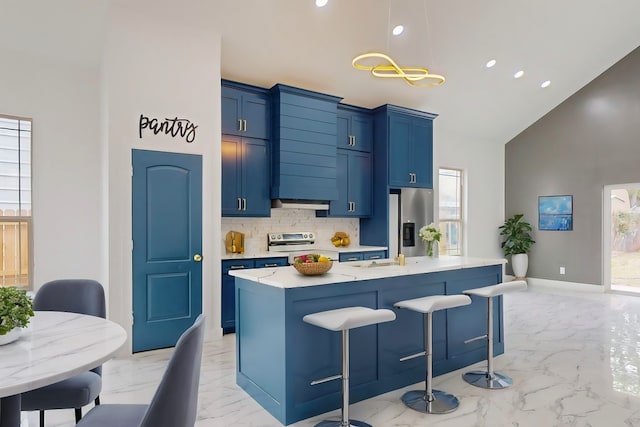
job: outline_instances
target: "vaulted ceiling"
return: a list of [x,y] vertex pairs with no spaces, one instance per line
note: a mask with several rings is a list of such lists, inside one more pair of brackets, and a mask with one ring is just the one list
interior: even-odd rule
[[[280,82],[343,97],[346,103],[369,107],[392,103],[440,114],[435,126],[482,142],[504,144],[623,57],[640,45],[640,3],[636,0],[617,0],[605,3],[593,0],[482,0],[329,0],[325,8],[316,7],[313,0],[187,0],[180,2],[165,0],[128,0],[133,8],[143,6],[142,19],[162,19],[183,25],[213,26],[222,37],[222,77],[267,87]],[[0,0],[0,48],[20,50],[81,63],[99,63],[110,0]],[[351,66],[352,57],[370,51],[388,53],[400,66],[427,67],[433,73],[445,75],[445,85],[431,88],[413,87],[398,79],[378,79]],[[389,34],[395,24],[404,24],[405,31],[399,38]],[[514,72],[521,69],[525,72],[521,79],[513,79]],[[492,69],[484,66],[490,58],[498,61]],[[551,85],[543,90],[539,84],[550,79]]]

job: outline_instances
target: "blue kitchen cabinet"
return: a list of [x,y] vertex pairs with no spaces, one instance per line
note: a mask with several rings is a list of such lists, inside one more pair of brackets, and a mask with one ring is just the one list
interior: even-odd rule
[[410,187],[433,188],[433,120],[437,115],[394,106],[386,105],[375,110],[376,130],[376,156],[381,155],[386,162],[388,173],[387,185],[391,187]]
[[323,201],[338,200],[337,182],[337,159],[336,155],[337,125],[337,106],[341,98],[279,84],[271,89],[273,108],[273,126],[271,192],[271,197],[275,199],[292,199]]
[[223,330],[223,334],[231,333],[235,332],[235,278],[227,273],[232,270],[254,268],[255,266],[255,259],[243,259],[241,260],[222,260],[222,267],[221,294],[221,325]]
[[369,110],[344,104],[338,104],[337,129],[337,148],[342,148],[367,152],[371,152],[373,143],[373,119]]
[[222,80],[221,94],[222,102],[222,116],[221,125],[223,134],[263,139],[270,139],[271,107],[269,92],[265,89],[249,85],[233,82],[226,80]]
[[221,294],[221,325],[223,330],[223,334],[234,333],[235,329],[235,278],[227,273],[231,270],[285,266],[288,265],[288,257],[274,257],[272,258],[244,259],[230,260],[222,260],[222,267]]
[[339,254],[339,261],[342,262],[358,261],[367,260],[374,260],[386,258],[386,251],[360,251],[358,252],[345,252]]
[[[335,217],[365,217],[371,215],[371,205],[372,165],[371,154],[357,151],[342,149],[337,149],[337,177],[338,199],[331,201],[328,216]],[[322,216],[324,212],[319,212],[317,216]]]
[[270,217],[271,202],[269,192],[269,154],[266,140],[227,135],[223,135],[221,144],[222,148],[222,198],[221,202],[222,216]]

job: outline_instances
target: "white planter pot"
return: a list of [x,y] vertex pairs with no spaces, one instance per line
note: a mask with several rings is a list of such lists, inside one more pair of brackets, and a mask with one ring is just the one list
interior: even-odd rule
[[20,328],[14,328],[6,334],[4,335],[0,335],[0,345],[3,345],[8,344],[16,340],[20,337],[22,329]]
[[525,278],[527,273],[528,265],[528,256],[525,252],[525,254],[515,254],[511,256],[512,268],[513,272],[516,278]]

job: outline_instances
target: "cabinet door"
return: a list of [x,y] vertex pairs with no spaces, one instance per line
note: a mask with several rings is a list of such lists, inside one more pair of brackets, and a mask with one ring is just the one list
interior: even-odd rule
[[373,121],[370,116],[363,114],[353,114],[351,118],[351,134],[354,138],[354,142],[353,149],[366,152],[371,152],[373,139]]
[[236,216],[240,214],[240,206],[241,192],[240,188],[241,184],[241,170],[240,166],[242,155],[242,143],[240,137],[228,135],[223,135],[221,144],[222,148],[221,158],[222,178],[222,192],[221,207],[223,216]]
[[351,143],[350,122],[350,114],[346,113],[339,112],[337,118],[337,148],[351,148],[350,141]]
[[371,251],[367,252],[363,252],[363,260],[373,260],[382,259],[386,257],[386,252],[384,251]]
[[363,256],[362,252],[351,252],[347,253],[340,253],[339,256],[339,262],[359,261],[363,260]]
[[401,187],[412,186],[410,174],[410,165],[408,164],[410,156],[411,120],[409,117],[397,115],[389,115],[389,122],[389,185]]
[[349,212],[349,185],[350,187],[349,178],[349,153],[347,150],[339,149],[337,151],[337,169],[336,173],[338,192],[338,199],[330,201],[330,207],[329,216],[350,216],[352,212]]
[[411,131],[411,154],[409,158],[413,173],[415,173],[416,181],[415,185],[424,188],[433,188],[432,143],[432,121],[424,119],[413,119]]
[[248,137],[255,138],[266,139],[270,139],[270,104],[267,96],[260,96],[252,94],[244,94],[242,101],[242,119],[246,121],[246,127],[243,134]]
[[371,215],[372,207],[372,185],[371,156],[369,153],[357,152],[352,152],[349,156],[349,200],[353,202],[355,211],[349,213],[354,216],[363,217]]
[[255,260],[255,267],[258,268],[274,267],[283,266],[288,266],[288,257],[274,257],[272,258],[261,258]]
[[254,217],[269,216],[271,205],[269,194],[269,164],[268,149],[265,141],[257,139],[243,138],[242,153],[242,187],[243,209],[241,213],[244,216],[250,216]]
[[236,89],[222,86],[221,91],[222,104],[221,107],[221,119],[222,133],[230,135],[242,135],[242,128],[240,124],[242,105],[242,92]]
[[221,325],[223,329],[223,334],[235,332],[235,277],[229,275],[228,271],[247,268],[253,268],[255,264],[253,259],[249,259],[247,260],[226,260],[222,261],[221,302]]

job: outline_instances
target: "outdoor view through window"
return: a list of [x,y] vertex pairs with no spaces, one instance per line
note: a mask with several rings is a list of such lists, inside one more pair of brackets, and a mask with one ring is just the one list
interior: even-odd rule
[[462,170],[443,168],[439,168],[439,225],[443,235],[440,241],[439,250],[440,254],[445,255],[462,255],[463,221],[463,208],[462,204],[463,196],[463,181]]
[[0,115],[0,241],[2,245],[0,256],[0,286],[30,287],[30,266],[31,218],[32,214],[31,199],[31,119],[26,119]]

